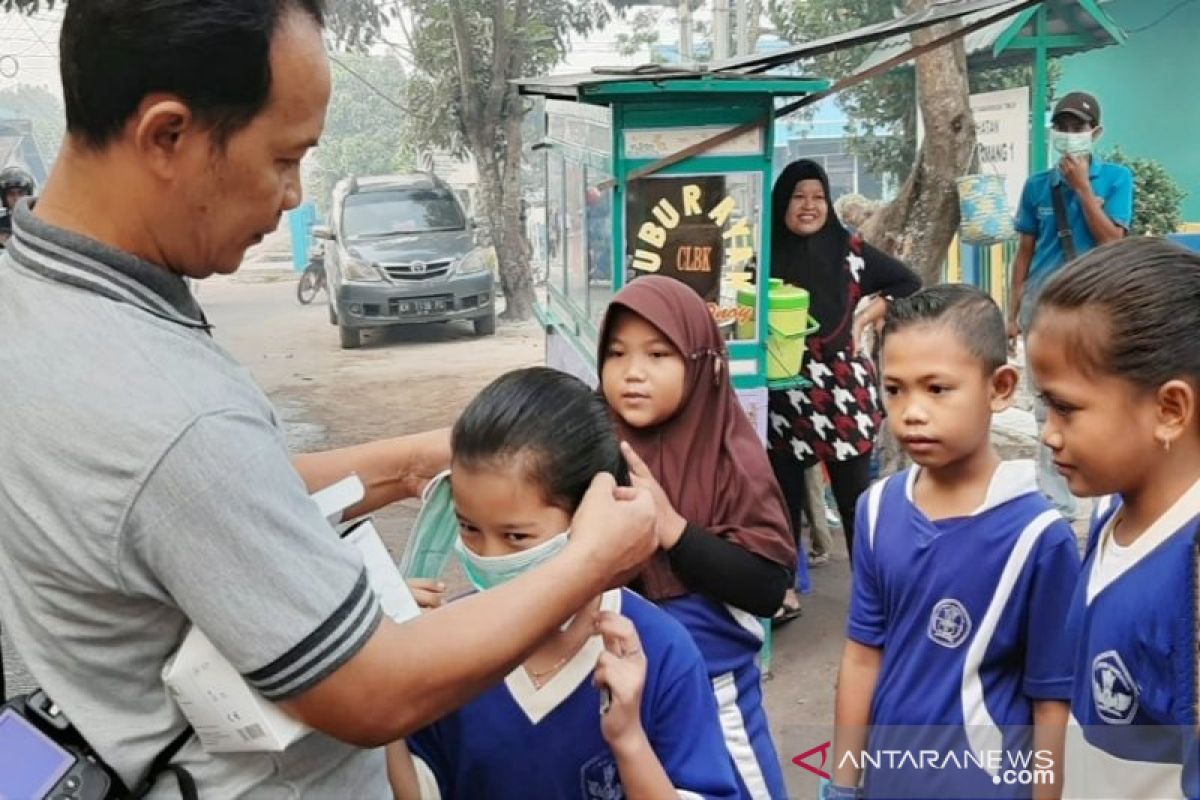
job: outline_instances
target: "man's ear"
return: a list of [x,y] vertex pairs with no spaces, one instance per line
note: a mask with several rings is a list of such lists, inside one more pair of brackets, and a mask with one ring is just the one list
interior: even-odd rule
[[1094,141],[1098,141],[1101,137],[1104,131],[1103,126],[1096,126],[1092,131],[1092,137]]
[[141,104],[137,115],[131,123],[134,127],[133,140],[136,149],[157,176],[164,179],[170,179],[176,176],[180,156],[187,137],[196,133],[195,119],[188,105],[172,95],[159,94],[147,96]]

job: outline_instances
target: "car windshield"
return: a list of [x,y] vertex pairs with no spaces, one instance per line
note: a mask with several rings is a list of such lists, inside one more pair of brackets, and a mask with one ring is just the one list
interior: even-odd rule
[[351,239],[465,229],[465,222],[461,209],[453,195],[448,191],[436,189],[397,190],[365,192],[348,196],[344,202],[343,221],[344,236]]

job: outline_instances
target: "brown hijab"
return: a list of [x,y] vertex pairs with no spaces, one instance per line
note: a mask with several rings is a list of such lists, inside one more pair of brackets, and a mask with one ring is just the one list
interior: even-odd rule
[[[784,498],[771,469],[765,449],[739,403],[730,380],[726,347],[704,302],[690,287],[664,276],[640,277],[616,295],[605,315],[600,337],[598,368],[602,372],[614,321],[621,310],[629,310],[656,326],[686,360],[686,384],[681,407],[671,419],[650,429],[635,429],[614,413],[615,424],[621,438],[628,441],[650,468],[674,506],[686,520],[790,570],[795,568],[796,548],[790,533]],[[659,551],[638,578],[642,592],[653,601],[664,601],[690,592],[671,569],[666,553]]]

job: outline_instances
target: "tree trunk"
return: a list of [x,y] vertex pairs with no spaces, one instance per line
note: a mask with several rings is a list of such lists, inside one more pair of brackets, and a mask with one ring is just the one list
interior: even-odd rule
[[[479,175],[479,195],[488,233],[497,255],[501,290],[505,298],[505,311],[500,317],[511,322],[532,318],[534,298],[529,261],[528,245],[521,223],[522,186],[521,181],[522,117],[511,113],[505,119],[485,120],[480,129],[467,137],[468,145],[475,158]],[[494,131],[501,126],[505,129],[505,145],[503,153],[496,152]],[[514,88],[511,101],[519,104]]]
[[[963,42],[959,40],[916,59],[918,98],[926,133],[915,166],[895,199],[876,213],[863,229],[864,237],[880,248],[905,260],[922,278],[926,285],[942,281],[942,267],[960,220],[956,180],[970,168],[976,140],[974,123],[970,108],[966,60]],[[912,33],[913,45],[919,45],[945,34],[944,25]],[[909,0],[909,11],[928,7],[931,0]]]
[[505,120],[505,145],[498,234],[495,239],[502,288],[507,306],[502,318],[511,321],[527,320],[533,316],[534,295],[530,262],[531,252],[525,233],[521,210],[523,197],[522,170],[523,115],[520,111],[523,105],[514,86],[505,106],[510,109]]
[[[961,39],[916,59],[917,92],[925,133],[915,167],[894,200],[874,214],[862,230],[865,239],[907,262],[921,277],[925,285],[942,282],[942,267],[960,221],[956,179],[966,173],[971,164],[976,140],[974,120],[969,106],[969,87],[964,45]],[[877,440],[881,474],[890,474],[903,468],[907,459],[885,423]],[[919,45],[945,34],[945,25],[912,33],[913,45]],[[908,10],[914,11],[929,7],[931,0],[910,0]]]

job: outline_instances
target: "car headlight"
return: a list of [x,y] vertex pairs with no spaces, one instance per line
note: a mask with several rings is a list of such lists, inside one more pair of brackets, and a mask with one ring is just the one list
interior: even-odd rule
[[355,282],[378,282],[382,280],[382,276],[377,268],[353,256],[349,255],[343,262],[343,271],[345,280]]
[[493,247],[484,247],[475,249],[462,258],[459,263],[457,269],[457,274],[469,274],[493,270],[496,261],[496,255]]

